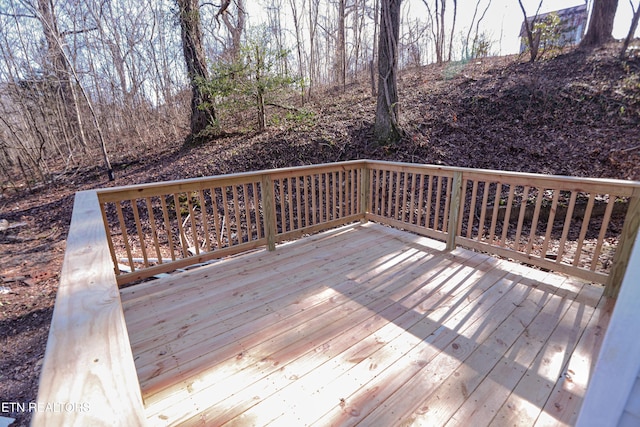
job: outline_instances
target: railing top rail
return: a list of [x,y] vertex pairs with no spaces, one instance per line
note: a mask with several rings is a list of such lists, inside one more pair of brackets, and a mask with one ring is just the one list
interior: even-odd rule
[[176,180],[106,188],[97,190],[98,195],[101,202],[116,201],[121,199],[120,194],[127,194],[136,197],[143,197],[158,194],[158,190],[162,189],[162,194],[169,192],[176,192],[192,190],[193,188],[208,187],[216,183],[222,185],[228,185],[249,182],[252,180],[259,181],[260,177],[265,175],[269,175],[276,178],[284,176],[290,176],[298,172],[303,172],[312,173],[328,169],[341,168],[352,166],[365,165],[364,159],[344,162],[328,163],[255,171]]
[[123,193],[135,197],[143,197],[157,194],[160,189],[164,192],[174,192],[187,191],[194,188],[207,187],[215,183],[222,185],[247,182],[260,177],[266,174],[276,178],[294,175],[299,172],[313,173],[327,169],[353,166],[368,165],[375,167],[390,167],[404,172],[437,171],[444,175],[451,175],[455,172],[461,172],[470,178],[489,178],[517,183],[530,183],[542,185],[560,184],[566,189],[606,191],[617,190],[620,196],[631,196],[631,188],[640,188],[640,181],[630,181],[606,178],[596,178],[538,174],[533,173],[457,167],[411,163],[392,162],[377,160],[355,160],[343,162],[318,164],[265,170],[185,179],[97,189],[97,193],[101,202],[120,200]]
[[133,426],[145,424],[144,410],[138,380],[128,335],[99,206],[95,191],[81,191],[76,194],[64,259],[40,378],[37,402],[43,407],[54,403],[63,407],[67,403],[74,405],[72,410],[35,411],[32,426],[107,425],[126,425]]
[[560,175],[550,175],[534,173],[485,169],[446,166],[412,163],[394,162],[375,160],[366,160],[366,164],[371,166],[388,167],[392,167],[402,171],[410,172],[412,171],[427,170],[438,171],[449,174],[456,172],[461,172],[470,178],[486,178],[490,177],[499,180],[520,182],[539,183],[543,184],[560,183],[564,186],[579,189],[589,187],[601,187],[605,186],[610,189],[622,190],[624,192],[617,195],[632,195],[628,189],[635,188],[640,188],[640,181],[636,181],[605,178],[600,178],[580,177]]

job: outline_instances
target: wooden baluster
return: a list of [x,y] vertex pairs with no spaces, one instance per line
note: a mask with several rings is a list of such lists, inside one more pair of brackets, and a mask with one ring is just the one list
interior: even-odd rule
[[106,204],[101,203],[100,206],[103,222],[104,227],[107,238],[108,245],[111,256],[113,262],[115,274],[118,275],[121,273],[119,268],[111,233],[106,213]]
[[481,213],[479,222],[478,233],[478,241],[484,240],[485,228],[485,220],[487,208],[489,191],[490,187],[490,183],[486,181],[483,184],[483,194],[481,208]]
[[154,247],[156,254],[158,264],[162,264],[162,257],[158,240],[157,235],[157,231],[155,218],[153,210],[152,202],[150,197],[146,197],[145,202],[146,200],[146,207],[148,212],[148,216],[151,229],[151,232],[154,244]]
[[501,200],[502,185],[499,181],[496,185],[496,193],[494,199],[494,203],[489,235],[489,240],[490,244],[493,244],[498,215],[499,215],[500,202]]
[[130,201],[132,208],[136,229],[143,258],[143,264],[145,268],[149,267],[148,257],[147,255],[145,237],[142,228],[139,213],[137,206],[137,199],[131,199]]
[[406,217],[410,216],[410,211],[407,204],[408,198],[408,194],[410,191],[410,183],[409,185],[410,177],[410,173],[403,173],[403,179],[401,187],[402,193],[402,201],[399,207],[399,221],[405,222]]
[[[424,183],[426,175],[422,174],[418,174],[419,181],[417,187],[419,193],[418,202],[416,213],[416,225],[421,226],[422,218],[424,198]],[[426,228],[426,223],[425,226]]]
[[560,190],[555,189],[553,194],[552,204],[548,219],[547,226],[541,252],[541,258],[545,259],[551,238],[551,234],[553,227],[557,210],[559,196]]
[[200,244],[197,229],[197,223],[193,206],[192,197],[194,193],[189,191],[186,193],[187,197],[187,203],[191,227],[193,241],[193,245],[195,250],[196,255],[200,255]]
[[415,202],[415,198],[416,186],[418,178],[418,174],[412,172],[411,179],[411,186],[410,191],[411,195],[409,203],[408,216],[408,224],[414,224]]
[[400,172],[396,172],[395,188],[395,192],[394,209],[395,207],[393,218],[398,219],[396,220],[401,220],[403,213],[403,205],[401,205],[401,195],[404,191],[403,185],[404,177],[404,172]]
[[[211,193],[212,207],[214,215],[214,225],[216,232],[216,240],[218,249],[222,248],[223,244],[222,242],[223,228],[223,224],[220,223],[220,219],[219,214],[217,198],[218,198],[217,192],[217,188],[212,188]],[[223,189],[220,187],[221,193],[223,193]]]
[[570,199],[563,227],[562,235],[559,244],[558,252],[556,258],[556,263],[560,263],[562,260],[562,258],[572,219],[577,197],[577,193],[574,189],[571,193]]
[[330,204],[331,197],[331,193],[332,193],[330,184],[329,175],[328,173],[324,173],[324,190],[323,199],[325,207],[325,217],[322,219],[327,222],[330,220],[331,212],[331,202]]
[[255,182],[252,183],[253,202],[255,218],[257,235],[257,239],[262,238],[262,228],[260,214],[259,201],[257,187],[258,189],[258,184]]
[[542,202],[544,198],[544,188],[538,188],[538,193],[535,206],[533,219],[532,220],[529,238],[529,241],[526,248],[526,254],[530,256],[536,236],[538,223]]
[[581,230],[577,244],[576,250],[572,264],[575,268],[580,260],[582,249],[586,235],[588,229],[595,200],[595,194],[591,193],[588,200],[587,205],[584,216],[582,220]]
[[445,202],[442,217],[442,231],[446,233],[448,230],[449,226],[450,212],[449,208],[451,203],[453,183],[453,179],[448,177],[447,178],[447,183],[445,195]]
[[509,184],[509,190],[507,203],[504,217],[502,233],[501,238],[499,244],[502,247],[504,247],[508,232],[510,220],[511,213],[513,202],[516,185]]
[[228,186],[222,187],[223,223],[224,221],[227,237],[228,245],[230,248],[234,244],[231,231],[231,208],[228,201]]
[[312,224],[314,225],[318,224],[318,216],[319,216],[317,200],[318,194],[318,187],[320,184],[321,177],[319,174],[311,176],[312,206]]
[[341,171],[337,171],[336,174],[335,187],[336,187],[338,203],[337,208],[337,218],[341,218],[344,214],[344,208],[343,204],[344,200],[343,173]]
[[467,179],[462,180],[463,172],[454,172],[453,184],[455,190],[456,182],[456,174],[460,173],[460,177],[462,184],[460,187],[460,196],[458,219],[456,229],[456,236],[462,236],[462,231],[464,219],[464,206],[466,202],[466,197],[467,191],[469,184],[469,180]]
[[301,192],[303,213],[302,211],[301,216],[301,221],[303,221],[305,227],[309,227],[309,212],[310,208],[309,206],[310,202],[308,198],[308,180],[306,175],[301,177],[302,182],[301,186],[302,186]]
[[295,219],[296,225],[296,229],[302,229],[302,216],[303,214],[301,209],[300,190],[300,178],[296,176],[293,179],[295,183],[296,206]]
[[332,171],[330,174],[331,175],[332,187],[332,218],[330,219],[336,219],[337,217],[337,205],[339,197],[338,196],[338,190],[339,192],[338,185],[337,172],[333,173]]
[[[293,188],[292,178],[290,177],[286,179],[287,191],[287,198],[288,220],[288,226],[287,230],[292,232],[295,228],[294,223],[293,198],[293,193],[292,186]],[[283,229],[284,231],[284,226]]]
[[370,177],[371,195],[372,193],[371,202],[371,212],[374,214],[378,214],[379,210],[381,212],[379,208],[380,204],[380,200],[379,198],[381,193],[380,188],[380,170],[376,169],[374,175],[374,169],[371,169],[370,173]]
[[350,184],[349,189],[351,197],[350,200],[350,204],[349,215],[357,215],[357,210],[358,202],[357,204],[358,192],[357,186],[358,180],[358,169],[351,169],[349,172],[350,180]]
[[203,227],[203,231],[205,236],[205,248],[207,252],[211,251],[211,247],[209,231],[207,210],[206,205],[206,200],[203,189],[199,189],[198,196],[200,201],[200,205],[201,219]]
[[431,211],[433,195],[433,175],[429,175],[427,195],[426,206],[426,211],[425,228],[431,228],[435,229],[435,223],[433,228],[431,225]]
[[433,229],[437,231],[440,223],[441,199],[442,186],[443,176],[437,176],[436,198],[434,216],[434,225]]
[[525,186],[523,190],[523,195],[521,201],[515,239],[515,250],[520,252],[520,239],[528,202],[528,195],[530,190],[530,186]]
[[135,272],[135,267],[133,261],[132,253],[130,245],[128,239],[128,234],[126,230],[126,225],[123,214],[121,204],[123,202],[115,202],[116,209],[122,235],[128,259],[131,272]]
[[237,234],[236,232],[238,245],[244,242],[242,227],[243,223],[239,207],[239,200],[237,188],[237,185],[232,185],[233,206],[236,224]]
[[248,189],[248,184],[244,183],[242,186],[244,209],[246,227],[247,239],[250,243],[253,239],[253,225],[251,217],[250,200]]
[[262,200],[262,204],[264,212],[264,223],[265,235],[267,242],[267,247],[269,251],[275,250],[275,238],[277,230],[276,221],[276,216],[274,184],[270,176],[268,175],[263,175],[261,180]]
[[171,223],[169,217],[169,213],[164,194],[160,196],[161,205],[163,216],[165,229],[170,250],[170,253],[172,261],[176,260]]
[[475,217],[475,210],[477,194],[478,185],[478,181],[474,180],[472,187],[472,192],[470,204],[469,215],[467,227],[466,237],[471,239],[472,233],[473,225]]
[[387,170],[379,170],[378,172],[380,176],[379,177],[380,198],[379,201],[380,205],[379,209],[380,213],[380,216],[385,216],[386,197],[387,187]]
[[187,257],[188,255],[187,248],[188,250],[188,244],[186,240],[186,236],[184,233],[184,228],[182,224],[182,212],[178,194],[174,192],[173,196],[179,234],[182,249],[183,257]]
[[602,220],[601,226],[597,242],[593,255],[590,267],[590,271],[595,271],[606,234],[608,228],[616,198],[615,196],[609,195],[605,212],[604,216]]

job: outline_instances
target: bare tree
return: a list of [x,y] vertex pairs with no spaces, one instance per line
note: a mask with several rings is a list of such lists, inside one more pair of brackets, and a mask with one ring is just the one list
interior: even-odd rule
[[338,0],[338,21],[335,63],[335,81],[345,89],[346,81],[346,59],[345,32],[346,10],[346,0]]
[[396,143],[402,136],[402,131],[399,122],[399,116],[397,82],[398,50],[398,45],[400,21],[400,10],[401,0],[382,0],[380,14],[380,30],[378,60],[378,91],[374,132],[379,143],[383,144]]
[[[474,50],[478,42],[479,34],[479,29],[480,25],[484,18],[491,4],[491,0],[489,0],[484,9],[480,17],[476,21],[476,19],[481,2],[481,0],[477,0],[474,11],[470,25],[467,34],[464,47],[465,51],[465,56],[468,58],[475,55]],[[474,27],[475,24],[475,33],[473,42],[470,46],[470,37]]]
[[449,41],[448,58],[447,60],[450,62],[452,58],[452,53],[454,34],[456,24],[457,12],[457,0],[453,0],[453,19],[451,28]]
[[376,96],[375,73],[377,62],[378,43],[379,19],[379,12],[378,14],[380,0],[375,0],[373,11],[374,19],[374,30],[372,56],[369,66],[370,66],[371,86],[371,95],[372,97]]
[[522,11],[524,19],[523,24],[525,28],[528,44],[530,51],[530,62],[534,62],[538,55],[539,39],[539,35],[534,34],[534,29],[536,21],[538,17],[539,12],[544,0],[540,0],[540,1],[535,14],[530,20],[528,16],[527,18],[527,13],[523,5],[522,0],[518,0],[518,2]]
[[587,31],[580,43],[580,47],[585,48],[598,46],[613,40],[612,32],[614,20],[618,4],[618,0],[594,0]]
[[235,0],[235,14],[232,14],[231,5],[231,0],[223,0],[219,9],[215,16],[217,21],[221,17],[230,36],[231,41],[231,45],[227,48],[225,53],[230,59],[235,60],[239,59],[240,54],[242,35],[244,34],[246,22],[246,13],[244,0]]
[[445,48],[445,39],[446,35],[445,28],[445,22],[446,0],[434,0],[434,12],[433,12],[428,0],[422,0],[427,9],[429,18],[431,22],[431,29],[433,38],[436,57],[436,61],[439,65],[444,62]]
[[[297,4],[297,0],[289,0],[289,2],[291,9],[295,33],[296,43],[296,49],[298,65],[298,78],[301,90],[301,101],[304,106],[305,99],[304,92],[305,92],[304,81],[304,77],[303,54],[302,55],[303,44],[301,28],[301,18],[298,12]],[[305,1],[303,0],[302,3],[302,9],[304,9]]]
[[83,147],[87,148],[87,142],[78,105],[78,101],[74,85],[70,83],[68,64],[65,60],[64,53],[62,49],[62,35],[59,30],[57,20],[53,8],[53,4],[48,0],[38,0],[37,5],[37,10],[34,11],[43,28],[43,32],[47,45],[48,58],[50,62],[52,71],[58,80],[66,114],[66,118],[78,134]]
[[626,52],[630,43],[633,38],[638,26],[638,23],[640,19],[640,3],[636,8],[634,5],[632,0],[629,0],[629,2],[633,12],[633,16],[629,31],[623,43],[620,53],[620,59],[624,59],[626,55]]
[[206,94],[200,88],[200,81],[208,79],[208,72],[206,64],[202,42],[202,33],[200,19],[198,0],[176,0],[179,8],[179,16],[184,57],[192,92],[191,103],[191,137],[197,137],[210,123],[214,122],[216,118],[213,104]]
[[312,88],[318,77],[318,61],[319,51],[318,47],[317,34],[320,0],[309,0],[308,20],[309,20],[308,28],[309,32],[309,42],[310,46],[309,51],[308,71],[309,75],[308,98],[311,98]]

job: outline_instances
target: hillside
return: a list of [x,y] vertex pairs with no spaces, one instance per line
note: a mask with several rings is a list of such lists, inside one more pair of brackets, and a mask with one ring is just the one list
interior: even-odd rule
[[[402,71],[399,83],[401,118],[406,134],[401,143],[393,146],[378,146],[371,136],[376,100],[371,96],[368,81],[318,91],[313,99],[285,117],[282,108],[271,107],[269,129],[261,134],[230,128],[225,136],[185,147],[182,141],[150,141],[147,147],[122,150],[113,159],[117,180],[110,184],[99,168],[81,168],[64,174],[55,184],[29,192],[25,189],[8,191],[0,197],[0,217],[14,227],[0,232],[1,277],[0,310],[0,344],[4,350],[0,363],[0,401],[27,402],[35,400],[38,373],[44,352],[75,191],[84,189],[237,172],[261,169],[364,158],[569,175],[640,180],[640,57],[622,61],[616,58],[617,46],[588,53],[573,51],[551,60],[530,64],[518,57],[487,58],[463,64],[433,65]],[[27,417],[21,414],[17,425],[28,425]]]

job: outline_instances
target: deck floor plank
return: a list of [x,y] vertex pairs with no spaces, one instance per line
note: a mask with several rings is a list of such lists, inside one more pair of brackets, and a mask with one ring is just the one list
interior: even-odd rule
[[603,288],[462,249],[445,252],[443,243],[371,223],[348,226],[281,245],[275,252],[256,251],[122,290],[121,295],[149,425],[343,425],[478,425],[551,425],[556,421],[570,426],[579,408],[586,382],[609,319],[611,305],[601,298]]
[[[143,356],[150,352],[152,359],[158,345],[162,343],[178,344],[175,339],[191,339],[190,335],[203,331],[210,338],[218,335],[211,327],[228,332],[227,322],[233,325],[245,324],[257,317],[264,317],[266,313],[257,309],[268,307],[278,301],[278,305],[283,306],[306,298],[307,294],[313,297],[322,297],[317,292],[317,283],[327,277],[317,274],[323,269],[316,262],[307,264],[308,268],[299,272],[293,271],[278,271],[275,278],[264,274],[259,274],[260,270],[255,271],[249,284],[239,283],[237,289],[226,289],[227,284],[219,279],[211,288],[225,288],[225,292],[220,292],[216,289],[211,289],[211,294],[206,297],[197,292],[193,294],[192,304],[185,307],[172,304],[170,300],[164,303],[177,313],[167,322],[158,323],[140,322],[133,327],[147,333],[138,338],[134,348]],[[343,254],[338,251],[337,256],[345,255],[332,268],[348,267],[358,261],[358,257],[347,257],[349,249],[345,249]],[[287,287],[282,285],[283,280],[297,285]],[[385,253],[386,247],[381,247],[379,254]],[[299,301],[297,308],[301,310],[305,309]],[[228,281],[233,283],[235,279],[231,276]],[[162,307],[163,303],[158,301],[157,306]],[[333,273],[326,271],[328,277]],[[312,304],[311,300],[305,303]],[[235,318],[240,317],[240,322]]]
[[[237,319],[228,322],[218,323],[225,332],[220,335],[210,328],[203,328],[204,336],[198,333],[180,337],[187,342],[195,341],[193,346],[180,345],[180,350],[172,353],[171,358],[180,364],[180,370],[184,373],[186,369],[193,366],[196,371],[202,366],[202,360],[196,360],[188,355],[200,355],[208,348],[217,349],[199,357],[220,360],[226,359],[235,360],[240,353],[245,362],[250,362],[252,354],[269,352],[273,346],[277,349],[283,345],[281,340],[273,342],[275,337],[283,336],[283,340],[291,340],[292,335],[283,335],[290,330],[295,335],[297,329],[304,328],[306,333],[310,333],[311,321],[315,321],[320,328],[327,322],[321,316],[329,312],[338,313],[356,308],[360,306],[352,299],[369,291],[373,282],[364,280],[362,285],[349,281],[343,281],[332,288],[323,289],[309,296],[303,295],[294,301],[288,299],[284,301],[277,300],[268,304],[274,306],[280,303],[280,310],[257,311],[263,316],[248,322],[244,313],[240,313]],[[366,277],[378,274],[376,268],[383,268],[383,274],[379,278],[384,279],[395,271],[385,266],[386,262],[393,263],[400,259],[409,259],[415,262],[417,257],[426,257],[425,253],[419,253],[408,250],[389,257],[385,255],[379,259],[391,258],[379,267],[375,266],[371,271],[363,271],[361,276]],[[332,275],[328,271],[326,275],[316,274],[318,281],[331,280]],[[263,348],[249,352],[251,347],[263,341]],[[269,328],[268,341],[260,331]],[[353,271],[354,267],[346,263],[345,271]],[[345,273],[339,271],[334,273],[343,278]],[[212,338],[205,338],[208,333]],[[237,369],[237,362],[233,362]],[[170,345],[176,345],[173,341]]]
[[[295,387],[288,385],[286,391],[277,390],[269,399],[263,399],[260,403],[243,415],[256,417],[266,421],[267,414],[273,417],[281,416],[282,402],[289,401],[297,396],[308,394],[313,401],[313,408],[309,408],[301,402],[297,402],[296,406],[301,406],[305,412],[305,416],[311,418],[310,411],[318,411],[321,407],[319,400],[313,392],[318,386],[318,381],[322,378],[335,378],[339,377],[333,365],[323,366],[317,365],[311,377],[300,376],[299,371],[295,371]],[[451,275],[446,274],[433,274],[443,270],[430,270],[429,275],[415,276],[415,280],[411,281],[407,280],[407,284],[416,291],[406,297],[396,294],[389,298],[379,299],[387,307],[377,312],[373,306],[368,307],[372,314],[377,314],[377,321],[388,324],[391,320],[395,325],[402,320],[397,317],[412,312],[414,306],[422,302],[424,298],[433,294],[436,286]],[[358,365],[362,366],[370,356],[366,357],[361,354],[349,354],[346,347],[347,357],[333,356],[334,362],[341,360],[337,367],[343,368]],[[345,333],[362,341],[366,338],[363,334],[364,330],[359,324],[352,323],[350,329],[345,328]],[[397,357],[398,350],[387,354],[388,362],[382,356],[377,362],[379,366],[393,363]],[[341,349],[333,340],[320,345],[326,348],[336,350]],[[418,314],[411,323],[405,324],[408,328],[422,319],[422,314]],[[416,288],[416,280],[425,282],[425,286],[421,288]],[[387,343],[376,334],[377,338],[373,342],[378,344]],[[338,386],[340,394],[345,392],[345,386]],[[309,358],[315,356],[313,351],[308,354]],[[371,371],[371,363],[364,368]],[[328,403],[334,405],[338,402],[333,400]],[[286,383],[293,384],[291,377]],[[258,415],[253,415],[258,411],[263,411]],[[327,392],[322,395],[332,395]],[[292,411],[287,414],[292,417]],[[328,368],[330,372],[325,372]],[[318,416],[322,415],[321,411]]]

